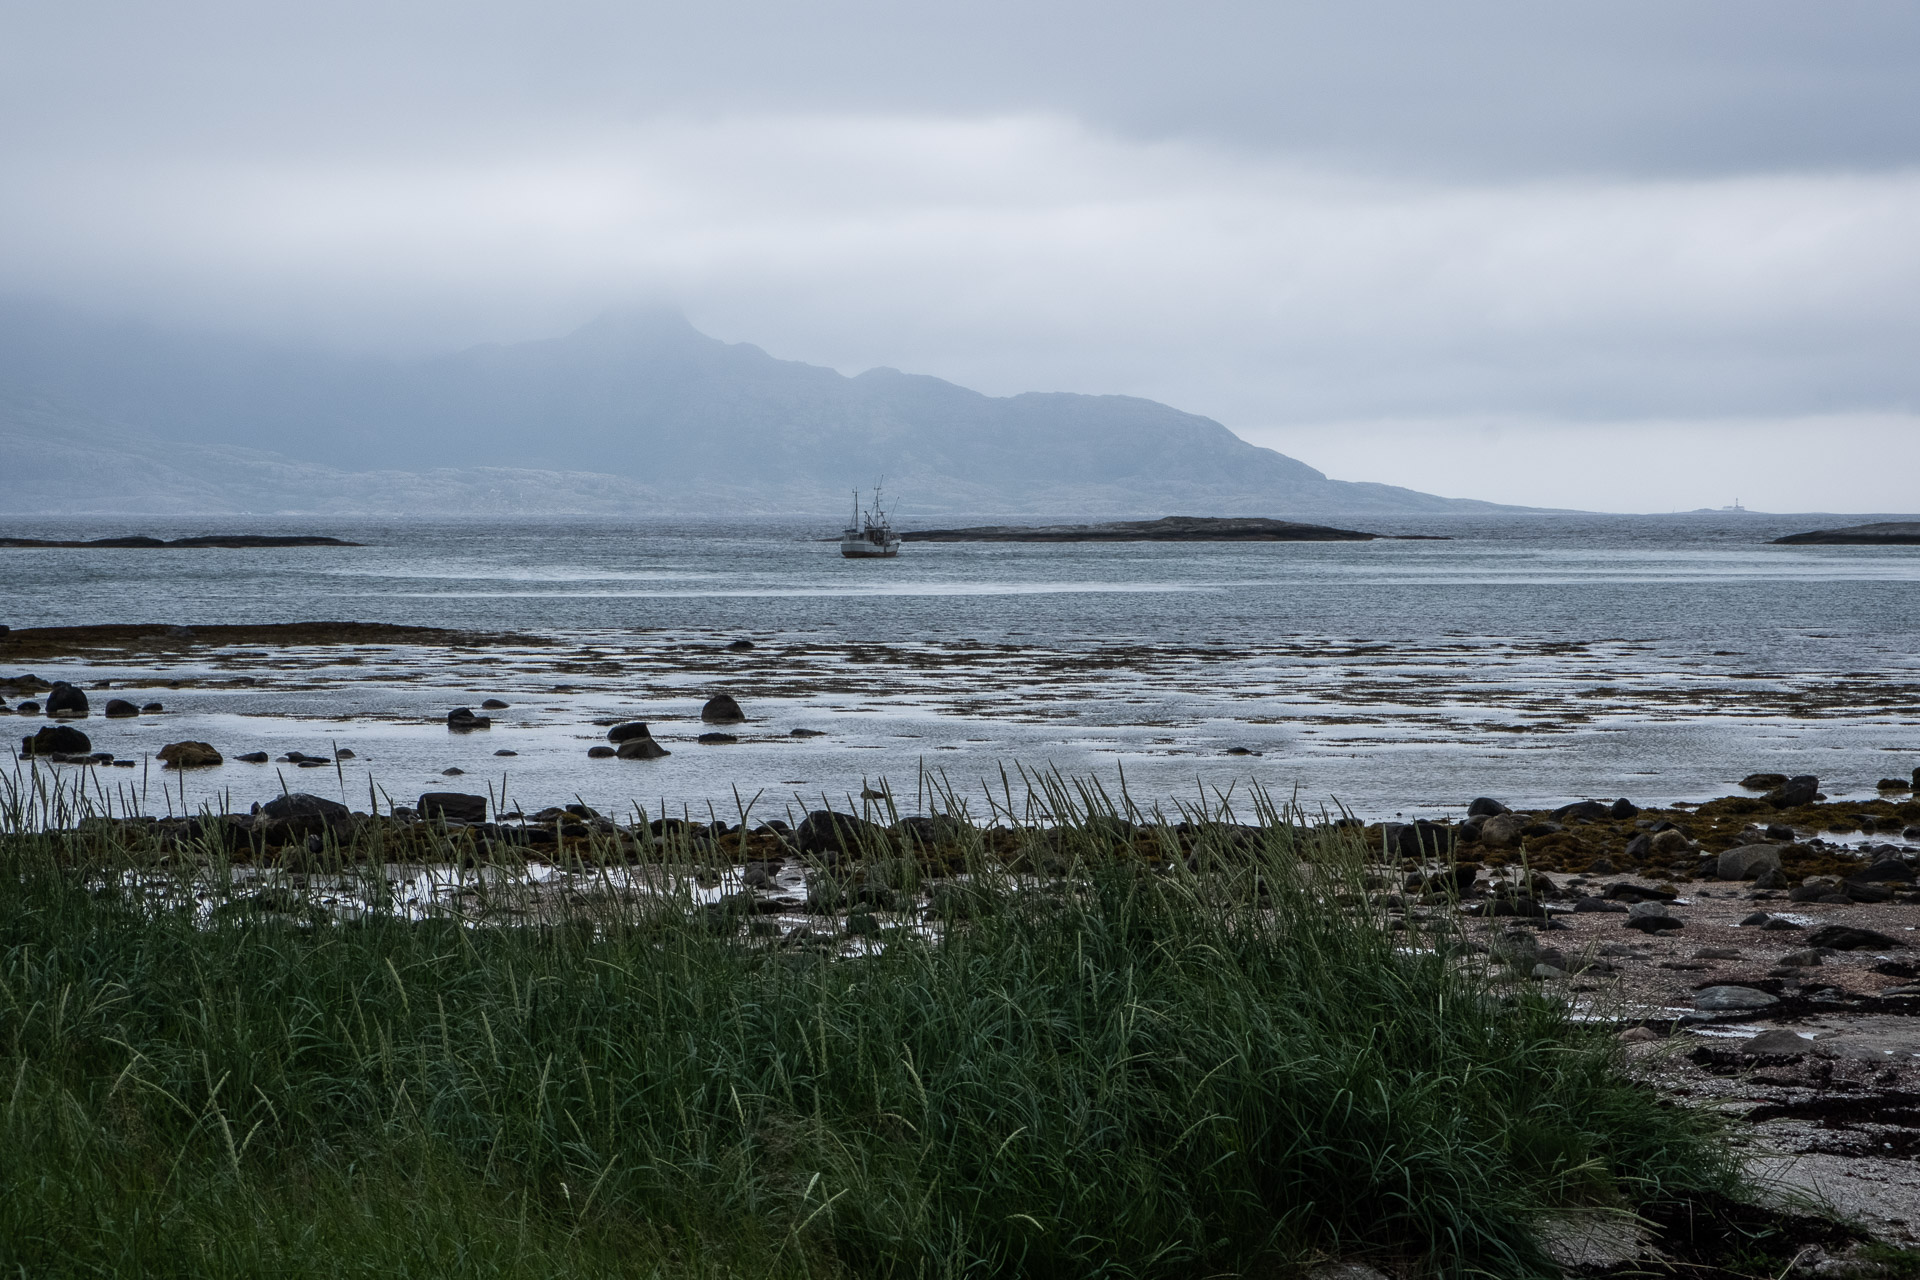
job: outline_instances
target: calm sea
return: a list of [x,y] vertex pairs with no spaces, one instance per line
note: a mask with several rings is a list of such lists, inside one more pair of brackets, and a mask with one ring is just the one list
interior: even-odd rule
[[[1503,517],[1354,521],[1375,531],[1448,534],[1449,540],[1326,544],[908,544],[896,561],[845,562],[831,543],[833,521],[246,519],[6,520],[0,534],[88,538],[128,533],[319,532],[363,542],[361,547],[264,551],[0,550],[0,621],[16,627],[123,622],[199,624],[339,619],[525,632],[560,643],[482,653],[375,647],[354,654],[238,651],[129,666],[38,664],[37,675],[137,690],[167,702],[165,717],[87,724],[97,746],[139,760],[165,740],[204,738],[227,752],[354,749],[342,771],[229,765],[190,777],[187,802],[257,799],[288,786],[364,799],[370,785],[404,801],[426,788],[499,789],[529,807],[578,796],[600,806],[725,807],[757,794],[761,814],[887,782],[910,808],[923,777],[942,778],[981,807],[1004,765],[1058,770],[1159,802],[1261,788],[1374,813],[1451,811],[1478,793],[1539,802],[1589,796],[1668,800],[1723,794],[1748,771],[1818,772],[1832,794],[1861,794],[1920,765],[1920,548],[1771,547],[1778,534],[1872,519],[1751,515]],[[652,763],[586,761],[600,719],[646,718],[674,755]],[[732,746],[699,745],[701,699],[733,691],[751,715]],[[513,704],[486,734],[449,735],[437,718],[492,695]],[[114,787],[144,780],[153,806],[160,776],[143,768],[100,771]]]

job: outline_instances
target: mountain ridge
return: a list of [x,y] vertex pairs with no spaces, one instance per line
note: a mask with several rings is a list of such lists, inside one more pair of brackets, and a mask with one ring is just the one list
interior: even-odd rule
[[465,510],[815,513],[839,510],[847,490],[883,475],[919,516],[952,513],[1135,515],[1199,508],[1225,515],[1388,515],[1525,509],[1330,478],[1305,463],[1243,440],[1217,421],[1138,397],[1036,391],[998,398],[927,375],[880,367],[850,376],[702,334],[681,315],[657,310],[610,313],[559,337],[475,346],[410,362],[346,356],[99,321],[15,302],[0,305],[0,449],[31,466],[0,498],[0,511],[174,510],[366,513]]

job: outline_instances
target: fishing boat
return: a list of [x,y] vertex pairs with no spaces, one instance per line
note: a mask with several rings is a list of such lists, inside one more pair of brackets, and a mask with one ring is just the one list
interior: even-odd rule
[[853,494],[853,514],[851,522],[843,531],[840,544],[842,555],[847,558],[891,558],[897,556],[901,539],[892,529],[887,515],[882,507],[880,487],[876,485],[872,503],[866,512],[862,512],[857,489]]

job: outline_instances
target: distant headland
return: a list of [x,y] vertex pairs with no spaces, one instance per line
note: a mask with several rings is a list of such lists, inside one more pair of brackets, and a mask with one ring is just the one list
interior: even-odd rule
[[332,537],[311,535],[204,535],[167,540],[149,536],[134,535],[86,540],[54,540],[27,538],[0,538],[0,548],[54,548],[153,549],[219,548],[230,549],[329,546],[351,547],[365,545]]
[[1795,545],[1920,545],[1920,520],[1875,523],[1828,530],[1819,530],[1785,536],[1773,540],[1774,544]]
[[1149,521],[1121,521],[1085,524],[1029,526],[998,525],[902,532],[903,541],[938,542],[1092,542],[1150,541],[1367,541],[1406,535],[1385,535],[1299,522],[1259,518],[1171,516]]

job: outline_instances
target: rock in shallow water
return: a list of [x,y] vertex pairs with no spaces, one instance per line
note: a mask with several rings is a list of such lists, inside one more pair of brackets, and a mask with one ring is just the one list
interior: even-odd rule
[[82,754],[91,752],[92,744],[88,736],[79,730],[65,725],[44,727],[22,739],[22,756],[47,756],[61,754]]
[[649,727],[646,722],[630,721],[610,727],[606,735],[609,742],[617,745],[634,739],[651,737]]
[[71,715],[83,717],[89,715],[89,705],[85,693],[78,688],[64,681],[56,681],[47,695],[45,702],[46,713],[50,716]]
[[1812,803],[1818,794],[1819,786],[1817,775],[1801,775],[1793,777],[1771,790],[1762,800],[1778,809],[1796,808]]
[[649,736],[625,740],[614,753],[620,759],[655,759],[665,757],[672,754]]
[[197,741],[183,741],[165,745],[155,754],[164,765],[179,769],[216,766],[224,763],[223,757],[211,744]]
[[710,723],[740,723],[746,718],[740,704],[729,694],[719,694],[708,700],[703,706],[701,712],[701,720]]
[[141,713],[136,705],[126,700],[116,698],[108,700],[103,709],[103,714],[108,718],[127,718],[134,717]]

